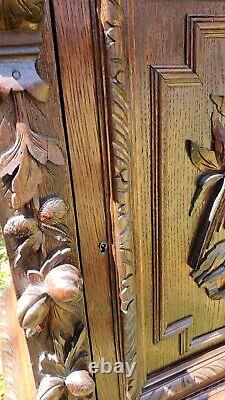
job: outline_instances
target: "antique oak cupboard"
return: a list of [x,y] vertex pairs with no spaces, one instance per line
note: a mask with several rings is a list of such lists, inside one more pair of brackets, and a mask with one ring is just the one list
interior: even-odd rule
[[[0,166],[1,196],[0,217],[10,261],[13,283],[7,291],[1,294],[1,317],[0,332],[5,394],[6,400],[57,400],[61,399],[132,400],[225,399],[225,96],[225,0],[0,0]],[[88,370],[89,361],[114,363],[121,361],[136,365],[131,376],[116,373],[91,375]]]

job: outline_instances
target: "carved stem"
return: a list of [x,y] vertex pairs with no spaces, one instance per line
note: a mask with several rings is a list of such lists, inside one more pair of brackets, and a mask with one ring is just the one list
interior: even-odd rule
[[13,97],[15,109],[16,117],[16,123],[23,123],[29,126],[29,122],[27,114],[27,112],[25,104],[25,95],[24,91],[14,91],[13,93]]

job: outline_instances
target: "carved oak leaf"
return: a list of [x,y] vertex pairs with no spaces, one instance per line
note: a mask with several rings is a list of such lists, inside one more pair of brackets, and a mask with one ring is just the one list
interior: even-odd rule
[[[45,262],[40,271],[28,271],[27,275],[29,284],[27,288],[18,301],[18,319],[21,326],[32,334],[42,329],[49,320],[51,330],[57,335],[61,332],[72,336],[74,330],[70,321],[72,315],[75,311],[75,304],[80,301],[82,290],[82,281],[79,270],[74,266],[70,264],[62,264],[58,265],[57,257],[62,258],[60,254],[61,250],[58,250],[51,259],[51,264],[53,268],[48,273],[45,266],[49,263],[49,259]],[[64,303],[71,306],[69,311],[63,307]],[[65,257],[69,250],[62,249]]]
[[[42,177],[41,170],[38,163],[45,164],[49,161],[57,165],[64,165],[64,159],[61,151],[58,146],[58,140],[54,138],[48,137],[38,133],[33,132],[25,123],[16,123],[16,143],[6,152],[0,157],[0,178],[2,179],[8,175],[11,176],[12,204],[14,209],[18,210],[30,201],[35,195],[41,182]],[[0,133],[3,134],[4,130],[8,129],[6,120],[4,119],[0,127]]]
[[[75,343],[73,339],[67,344],[63,339],[59,337],[59,341],[55,340],[54,342],[55,352],[55,356],[48,355],[47,353],[42,354],[40,358],[40,371],[45,374],[47,374],[41,381],[38,392],[38,400],[49,400],[49,391],[56,395],[55,399],[60,399],[63,394],[73,398],[84,397],[91,395],[95,388],[95,384],[89,372],[83,369],[81,371],[78,366],[78,360],[81,358],[86,356],[86,353],[82,353],[81,348],[86,338],[85,330],[82,325],[81,331],[76,336]],[[58,387],[63,388],[63,391],[58,391]],[[69,346],[70,351],[65,351]]]
[[28,259],[39,250],[43,242],[43,233],[49,235],[59,241],[70,241],[67,227],[62,222],[65,218],[67,211],[67,207],[63,199],[59,196],[53,196],[42,203],[39,213],[36,217],[27,217],[23,215],[18,215],[13,217],[8,220],[4,228],[4,234],[9,237],[17,239],[24,239],[23,243],[18,246],[15,256],[15,266],[19,265],[23,266],[25,262]]
[[218,163],[216,155],[214,151],[206,149],[207,148],[202,147],[191,141],[189,141],[190,145],[190,157],[193,164],[202,172],[212,172],[217,171],[221,169],[221,165]]

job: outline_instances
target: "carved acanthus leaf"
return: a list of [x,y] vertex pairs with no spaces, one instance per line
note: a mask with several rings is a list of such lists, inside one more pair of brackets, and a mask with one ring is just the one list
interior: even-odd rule
[[[48,137],[38,133],[33,132],[25,123],[17,123],[16,128],[16,140],[14,145],[0,157],[0,179],[4,179],[8,174],[11,178],[12,202],[13,207],[17,210],[21,208],[33,198],[34,198],[42,179],[41,170],[38,163],[45,164],[48,160],[57,165],[64,165],[64,159],[62,153],[57,144],[59,140]],[[0,127],[0,134],[4,135],[5,129],[8,129],[7,122],[4,118]]]

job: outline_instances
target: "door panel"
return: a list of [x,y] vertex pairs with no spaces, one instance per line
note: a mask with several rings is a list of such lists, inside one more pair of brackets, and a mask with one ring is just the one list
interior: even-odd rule
[[[209,298],[204,288],[199,286],[190,275],[194,267],[199,269],[205,253],[224,238],[224,230],[216,231],[215,221],[207,229],[206,224],[215,190],[199,198],[198,208],[190,217],[189,212],[196,189],[196,183],[203,174],[190,160],[190,140],[212,151],[212,125],[218,117],[222,124],[224,119],[210,96],[224,96],[224,70],[225,66],[224,51],[225,42],[224,33],[225,6],[223,1],[186,1],[178,2],[170,0],[133,2],[129,9],[128,25],[130,34],[129,47],[132,94],[132,190],[134,222],[134,232],[139,296],[138,300],[140,327],[144,334],[143,340],[146,351],[144,368],[146,373],[212,348],[224,341],[224,311],[223,300],[217,301]],[[212,239],[201,246],[206,229],[213,231]],[[215,287],[208,285],[208,291],[214,293]],[[221,214],[216,218],[221,220]]]

